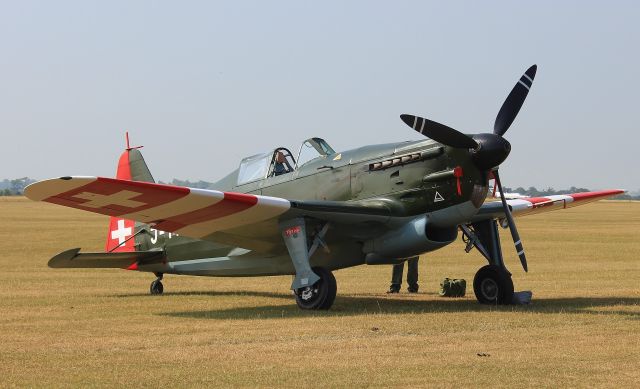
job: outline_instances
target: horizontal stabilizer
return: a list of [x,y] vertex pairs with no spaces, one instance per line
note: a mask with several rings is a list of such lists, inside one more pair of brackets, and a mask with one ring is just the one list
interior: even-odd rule
[[165,255],[164,251],[150,251],[124,252],[80,253],[80,248],[74,248],[63,252],[55,256],[48,262],[48,266],[52,268],[118,268],[127,269],[136,264],[147,264],[160,263],[165,260]]

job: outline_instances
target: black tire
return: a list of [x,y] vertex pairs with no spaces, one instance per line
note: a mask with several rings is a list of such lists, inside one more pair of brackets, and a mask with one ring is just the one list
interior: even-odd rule
[[328,310],[332,305],[335,299],[337,291],[337,284],[332,272],[323,268],[317,267],[311,269],[321,278],[315,284],[309,287],[301,288],[294,291],[296,302],[299,308],[307,310]]
[[[319,309],[326,310],[330,309],[334,302],[337,294],[337,283],[335,278],[332,272],[324,269],[322,271],[326,272],[326,276],[327,286],[328,292],[324,302]],[[321,277],[324,278],[326,277]]]
[[161,295],[163,292],[163,286],[162,282],[158,280],[155,280],[151,283],[150,288],[150,294],[153,295]]
[[487,265],[478,270],[474,278],[473,286],[476,297],[479,302],[483,304],[502,305],[507,304],[511,304],[514,292],[514,286],[510,274],[503,269],[492,265]]

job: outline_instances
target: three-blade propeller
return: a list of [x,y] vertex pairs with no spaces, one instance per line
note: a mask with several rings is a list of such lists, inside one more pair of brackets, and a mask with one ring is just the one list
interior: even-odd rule
[[500,180],[498,170],[496,170],[493,172],[495,180],[495,184],[500,192],[500,196],[504,211],[505,211],[506,218],[514,243],[515,248],[520,260],[522,266],[525,272],[528,272],[528,268],[525,254],[523,246],[518,232],[510,209],[506,201],[505,197]]
[[442,124],[420,117],[406,114],[402,114],[400,117],[403,122],[422,134],[438,142],[454,148],[464,148],[468,149],[477,147],[477,142],[470,137],[454,129]]
[[506,158],[510,151],[510,143],[502,136],[507,132],[520,110],[526,98],[531,87],[537,71],[537,65],[532,65],[522,76],[513,88],[502,105],[496,117],[493,134],[482,134],[468,135],[442,124],[418,116],[405,114],[401,115],[402,121],[420,133],[444,145],[455,148],[469,149],[472,154],[472,158],[477,167],[483,170],[493,171],[495,182],[500,192],[500,197],[515,247],[524,270],[528,271],[525,253],[510,209],[505,199],[497,168]]
[[502,136],[508,130],[521,108],[526,98],[531,87],[537,71],[537,65],[534,64],[525,72],[516,84],[504,102],[495,120],[493,133]]

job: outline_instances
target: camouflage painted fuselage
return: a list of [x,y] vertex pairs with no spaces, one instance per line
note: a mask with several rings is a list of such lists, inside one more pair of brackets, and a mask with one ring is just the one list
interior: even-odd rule
[[[434,245],[425,251],[435,250],[452,242],[457,237],[457,225],[470,219],[486,198],[488,178],[486,172],[479,171],[472,162],[467,151],[447,147],[430,140],[367,146],[314,159],[289,173],[238,185],[238,169],[213,185],[216,190],[265,195],[294,200],[345,201],[356,204],[388,208],[391,215],[387,224],[370,224],[331,223],[323,241],[327,247],[316,250],[310,259],[311,265],[335,269],[364,264],[366,255],[365,247],[394,228],[399,228],[417,218],[426,217],[427,223],[432,227]],[[207,240],[196,240],[151,230],[153,234],[142,234],[136,237],[137,250],[164,249],[168,260],[166,264],[140,266],[139,270],[166,273],[219,276],[252,276],[296,273],[280,234],[274,234],[274,220],[264,221],[264,228],[252,228],[249,235],[253,238],[249,245],[245,241],[240,245],[236,237],[243,234],[242,227],[230,234],[219,232]],[[322,220],[306,219],[310,240],[323,226]]]

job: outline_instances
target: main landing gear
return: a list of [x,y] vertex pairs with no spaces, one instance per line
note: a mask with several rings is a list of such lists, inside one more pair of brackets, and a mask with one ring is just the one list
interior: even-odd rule
[[514,288],[510,273],[496,266],[490,265],[486,265],[479,270],[475,275],[473,285],[475,294],[478,301],[483,304],[508,304],[512,302],[514,292]]
[[291,286],[294,293],[296,302],[300,309],[325,310],[330,308],[335,300],[337,288],[336,281],[331,271],[321,267],[311,268],[309,258],[320,245],[324,245],[323,238],[328,228],[327,224],[315,235],[313,243],[309,246],[307,242],[306,223],[304,218],[296,218],[281,222],[280,227],[282,235],[295,269],[295,276]]
[[157,279],[152,282],[150,286],[150,294],[153,295],[161,295],[163,292],[163,285],[161,281],[163,278],[163,274],[161,273],[155,273],[157,277]]
[[464,251],[468,252],[475,247],[487,260],[490,263],[479,269],[474,278],[473,286],[476,297],[479,302],[483,304],[503,305],[512,303],[514,298],[514,287],[510,272],[507,269],[504,263],[500,243],[497,221],[493,220],[486,220],[466,225],[461,225],[461,229],[463,233],[463,240],[467,245]]

